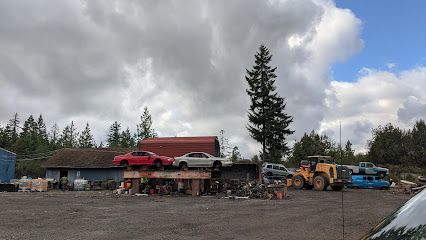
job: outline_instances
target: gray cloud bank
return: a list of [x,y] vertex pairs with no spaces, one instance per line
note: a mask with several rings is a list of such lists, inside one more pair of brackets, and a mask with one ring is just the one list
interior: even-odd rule
[[[246,85],[244,78],[245,68],[250,68],[254,62],[254,54],[260,44],[266,44],[274,55],[272,64],[278,67],[278,92],[286,97],[288,109],[295,121],[292,127],[296,132],[294,139],[313,129],[336,132],[335,119],[342,116],[329,113],[337,105],[342,105],[346,98],[336,93],[339,83],[331,84],[330,69],[334,62],[343,61],[362,49],[363,43],[360,38],[361,22],[350,10],[336,8],[333,1],[212,1],[208,2],[190,1],[181,2],[169,1],[71,1],[1,1],[0,7],[0,123],[5,123],[16,111],[24,118],[31,114],[42,113],[50,124],[57,121],[62,128],[73,119],[81,129],[86,121],[90,123],[98,141],[105,138],[108,127],[115,119],[133,130],[145,105],[149,107],[154,119],[154,127],[161,136],[216,135],[223,128],[233,144],[240,146],[244,156],[249,157],[258,151],[258,145],[250,139],[246,130],[248,101],[245,91]],[[358,134],[375,125],[354,118],[353,131],[346,136],[353,139],[360,146],[366,134]],[[407,100],[403,109],[397,113],[408,119],[412,109],[420,107]],[[346,83],[356,87],[355,83]]]

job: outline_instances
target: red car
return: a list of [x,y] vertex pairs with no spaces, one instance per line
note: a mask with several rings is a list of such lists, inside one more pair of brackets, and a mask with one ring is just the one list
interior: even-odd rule
[[157,167],[172,165],[174,161],[174,159],[169,157],[164,156],[160,156],[154,153],[146,151],[133,151],[126,154],[122,155],[115,156],[113,162],[114,165],[122,166],[143,165],[154,165]]

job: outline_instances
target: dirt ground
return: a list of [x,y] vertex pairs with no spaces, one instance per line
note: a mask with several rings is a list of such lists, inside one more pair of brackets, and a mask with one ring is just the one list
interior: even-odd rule
[[[329,239],[342,239],[342,225],[341,192],[317,192],[309,190],[293,190],[285,200],[237,200],[221,199],[217,197],[157,196],[152,197],[115,195],[109,191],[91,192],[65,192],[53,191],[45,193],[0,193],[0,239]],[[350,190],[344,189],[345,239],[358,239],[383,217],[389,214],[411,196],[403,194],[395,194],[385,191],[363,190]]]

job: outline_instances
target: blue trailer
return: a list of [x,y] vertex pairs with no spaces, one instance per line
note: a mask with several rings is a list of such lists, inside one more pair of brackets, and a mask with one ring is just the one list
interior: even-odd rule
[[0,183],[7,183],[11,180],[10,179],[14,178],[15,171],[16,155],[16,154],[5,149],[1,148],[0,149]]
[[348,187],[355,188],[361,188],[380,189],[388,189],[390,186],[390,182],[381,178],[377,176],[365,175],[352,175],[352,180],[351,184],[348,185]]

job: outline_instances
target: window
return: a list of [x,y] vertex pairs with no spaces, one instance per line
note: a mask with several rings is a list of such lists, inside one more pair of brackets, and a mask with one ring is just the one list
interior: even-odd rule
[[361,167],[365,167],[365,163],[361,163],[360,166]]
[[139,152],[132,152],[132,154],[130,155],[135,156],[139,156]]
[[372,168],[373,166],[373,164],[371,163],[366,163],[366,167]]
[[367,178],[365,177],[363,177],[363,180],[367,180]]
[[368,182],[369,181],[372,181],[373,179],[373,177],[367,177]]
[[286,171],[284,167],[279,167],[279,170]]
[[272,169],[272,165],[267,165],[266,167],[270,169]]
[[279,166],[275,166],[274,164],[273,169],[279,170]]
[[208,156],[206,154],[202,153],[200,153],[200,157],[204,158],[208,158]]

